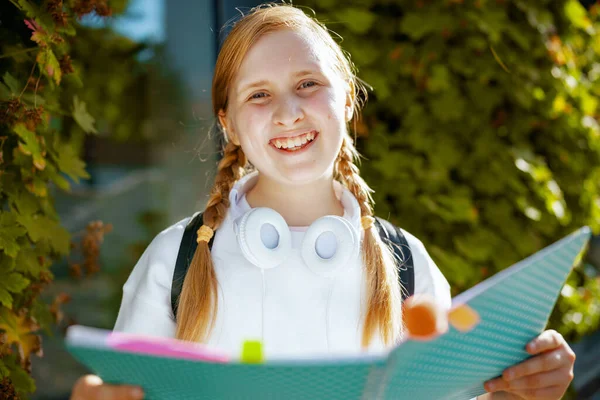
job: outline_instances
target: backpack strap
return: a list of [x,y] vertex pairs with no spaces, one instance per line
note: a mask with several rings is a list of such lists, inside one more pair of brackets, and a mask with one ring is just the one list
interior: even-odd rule
[[[196,239],[197,235],[197,230],[203,225],[203,212],[201,212],[189,222],[185,229],[182,240],[180,245],[173,276],[171,294],[171,302],[174,319],[176,320],[179,296],[182,290],[183,283],[189,267],[197,247],[197,243]],[[209,249],[212,249],[214,234],[208,243]]]
[[[396,227],[386,220],[376,217],[375,222],[380,236],[385,243],[392,246],[399,270],[399,276],[402,287],[402,300],[414,294],[414,268],[412,256],[410,248],[405,236],[400,229]],[[183,236],[176,261],[172,284],[171,295],[171,302],[174,319],[176,319],[179,297],[186,274],[197,247],[196,236],[197,230],[202,226],[203,220],[203,213],[200,213],[190,221],[186,227]],[[214,234],[208,243],[209,249],[212,249]]]
[[393,252],[396,259],[399,271],[399,277],[402,287],[402,299],[404,300],[414,294],[415,288],[414,263],[410,247],[406,238],[401,229],[395,226],[388,221],[379,217],[375,217],[375,222],[381,238],[385,243],[392,247]]

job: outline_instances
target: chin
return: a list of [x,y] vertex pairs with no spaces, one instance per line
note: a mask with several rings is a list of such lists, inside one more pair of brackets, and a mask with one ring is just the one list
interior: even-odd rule
[[312,167],[314,168],[296,168],[288,170],[282,171],[278,171],[279,179],[277,180],[283,180],[285,183],[290,184],[298,185],[309,184],[312,182],[323,179],[327,177],[332,176],[333,172],[332,168],[323,169],[319,169]]

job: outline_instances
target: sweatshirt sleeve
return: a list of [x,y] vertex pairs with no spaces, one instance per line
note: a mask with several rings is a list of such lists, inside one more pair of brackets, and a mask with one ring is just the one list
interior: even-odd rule
[[445,309],[450,309],[452,300],[451,299],[450,287],[448,282],[432,259],[421,241],[407,231],[402,230],[407,240],[410,247],[413,259],[415,280],[415,294],[429,294]]
[[146,249],[136,264],[123,287],[123,296],[116,322],[113,331],[164,337],[175,337],[176,325],[171,307],[171,290],[173,274],[180,245],[186,225],[190,218],[186,218],[166,229],[157,235]]

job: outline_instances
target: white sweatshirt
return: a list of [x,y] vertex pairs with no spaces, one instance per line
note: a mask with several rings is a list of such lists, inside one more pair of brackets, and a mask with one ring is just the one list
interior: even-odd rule
[[[361,340],[364,312],[366,308],[365,289],[365,277],[361,254],[343,267],[340,273],[330,278],[319,276],[306,267],[298,250],[307,227],[291,227],[292,253],[282,265],[266,270],[258,268],[245,259],[239,247],[232,222],[251,209],[244,195],[256,182],[257,172],[246,175],[236,183],[229,196],[231,206],[222,224],[216,232],[211,253],[218,282],[218,308],[216,322],[207,344],[234,357],[239,356],[244,340],[262,340],[266,358],[289,357],[308,357],[321,354],[351,354],[361,352]],[[171,306],[171,285],[179,248],[185,227],[192,217],[188,217],[166,229],[156,236],[140,258],[123,288],[123,298],[114,330],[155,336],[174,337],[176,328]],[[451,304],[449,285],[419,240],[403,230],[411,249],[415,273],[415,293],[429,293],[447,310]],[[360,208],[355,196],[338,182],[334,182],[334,189],[344,208],[344,217],[364,235],[360,223]],[[381,341],[377,339],[372,341],[369,352],[386,350]]]

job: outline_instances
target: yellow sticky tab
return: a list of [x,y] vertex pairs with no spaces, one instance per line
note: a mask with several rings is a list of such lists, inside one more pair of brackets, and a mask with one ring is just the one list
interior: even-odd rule
[[243,346],[241,360],[242,363],[248,363],[252,364],[261,363],[264,361],[263,352],[262,342],[255,340],[245,340]]
[[463,304],[449,311],[448,316],[448,320],[451,325],[456,329],[462,332],[467,332],[473,329],[478,325],[480,321],[480,317],[478,313],[473,309],[467,305]]

